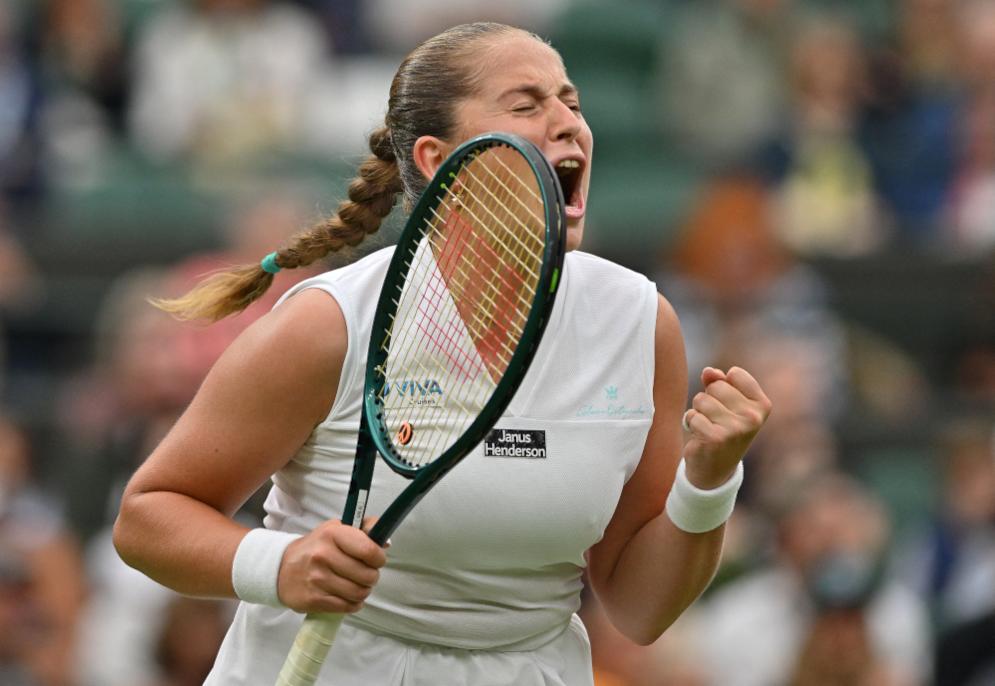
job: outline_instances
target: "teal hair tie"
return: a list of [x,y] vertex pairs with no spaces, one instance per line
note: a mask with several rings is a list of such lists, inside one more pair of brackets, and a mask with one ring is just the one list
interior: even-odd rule
[[279,272],[282,268],[276,263],[277,256],[277,252],[272,252],[264,257],[261,261],[261,267],[266,273],[275,274]]

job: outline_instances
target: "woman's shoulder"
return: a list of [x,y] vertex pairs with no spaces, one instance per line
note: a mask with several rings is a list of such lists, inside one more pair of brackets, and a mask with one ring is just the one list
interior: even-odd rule
[[289,289],[275,304],[280,305],[293,295],[308,289],[319,289],[327,292],[338,301],[355,298],[355,293],[363,293],[373,287],[373,298],[378,291],[395,248],[391,246],[376,251],[344,266],[333,269],[301,281]]
[[607,280],[617,285],[629,285],[633,287],[644,287],[652,282],[643,274],[591,253],[575,250],[568,253],[566,257],[566,269],[574,274],[583,279],[594,279],[600,282]]

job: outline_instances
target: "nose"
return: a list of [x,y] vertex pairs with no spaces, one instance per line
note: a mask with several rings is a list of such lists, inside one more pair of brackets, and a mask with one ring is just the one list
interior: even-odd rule
[[570,142],[576,138],[581,130],[581,122],[576,112],[558,98],[551,98],[552,103],[548,135],[552,141],[559,141],[563,140]]

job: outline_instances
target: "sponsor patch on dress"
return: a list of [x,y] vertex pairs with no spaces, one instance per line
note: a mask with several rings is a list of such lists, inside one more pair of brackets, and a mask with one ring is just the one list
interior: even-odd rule
[[524,430],[496,428],[490,431],[483,443],[484,449],[483,453],[485,457],[501,457],[538,459],[547,457],[546,446],[546,436],[544,430]]

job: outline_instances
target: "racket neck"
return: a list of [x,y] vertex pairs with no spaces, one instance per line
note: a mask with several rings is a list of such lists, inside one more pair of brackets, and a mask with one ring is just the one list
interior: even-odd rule
[[358,439],[356,455],[353,466],[353,472],[346,500],[341,519],[343,523],[359,528],[361,527],[367,504],[377,456],[377,452],[371,436],[365,412],[361,416],[361,424]]

